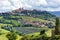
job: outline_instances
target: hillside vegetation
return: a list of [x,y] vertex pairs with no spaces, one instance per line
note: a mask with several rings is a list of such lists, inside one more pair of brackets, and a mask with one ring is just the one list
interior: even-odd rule
[[[34,10],[23,10],[20,12],[12,12],[4,13],[0,13],[0,40],[40,40],[41,37],[44,37],[45,40],[45,37],[50,38],[51,36],[51,31],[53,27],[54,29],[55,25],[55,17],[57,16],[50,14],[50,13],[46,11]],[[43,31],[44,33],[45,34],[42,33]],[[44,35],[41,35],[42,34]],[[29,37],[28,38],[28,36],[29,36]],[[46,38],[46,40],[47,40],[47,39]]]

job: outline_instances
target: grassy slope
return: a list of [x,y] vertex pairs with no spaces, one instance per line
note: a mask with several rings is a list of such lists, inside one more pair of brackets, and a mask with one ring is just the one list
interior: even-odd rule
[[[6,34],[2,34],[4,35],[0,35],[0,40],[8,40],[8,37],[7,39]],[[18,36],[17,40],[18,40],[23,37],[21,36],[18,35]]]
[[[0,36],[0,40],[8,40],[7,36],[6,38],[7,33],[9,33],[9,31],[2,29],[0,29],[1,30],[3,34],[1,35]],[[23,36],[19,36],[19,34],[17,40],[18,40]]]
[[[44,33],[48,36],[46,37],[51,37],[51,32],[52,30],[50,28],[49,30]],[[32,35],[36,36],[40,34],[40,32],[36,33],[26,34],[28,35]]]
[[2,34],[4,35],[0,35],[0,40],[9,40],[6,38],[6,34]]
[[[18,17],[15,16],[11,16],[11,18],[19,18],[17,17],[22,18],[24,22],[25,21],[27,20],[31,22],[34,21],[45,22],[49,23],[50,22],[52,21],[43,20],[39,18],[35,18],[27,16],[16,16]],[[11,22],[16,25],[19,25],[21,21],[18,22],[18,20],[9,20],[5,19],[4,21],[5,23],[11,23]],[[0,21],[2,19],[4,19],[1,15],[0,17]],[[0,26],[3,25],[1,22]],[[10,25],[14,26],[11,24],[10,24]],[[4,24],[6,25],[8,24]],[[54,22],[53,21],[53,23],[54,23]]]
[[[1,30],[3,30],[1,31],[5,33],[1,35],[0,36],[0,40],[8,40],[6,37],[6,35],[9,31],[2,29],[0,29]],[[45,34],[48,36],[46,37],[51,37],[51,29],[48,30],[48,32],[47,30]],[[33,38],[37,36],[39,36],[39,32],[37,33],[25,34],[30,36],[33,35],[35,36]],[[21,39],[23,36],[19,36],[18,34],[18,39],[17,40]]]
[[[41,36],[39,32],[37,33],[26,34],[25,37],[29,38],[31,38],[32,39],[37,37],[38,38]],[[51,37],[51,31],[53,30],[49,29],[50,30],[46,31],[44,35],[46,34],[47,37]],[[21,39],[23,37],[22,35]],[[33,38],[32,36],[33,34]],[[40,36],[39,37],[39,35],[40,35]],[[28,36],[29,36],[30,37],[28,37]]]
[[0,29],[3,34],[1,35],[0,36],[0,40],[8,40],[6,37],[6,35],[9,31],[2,29]]
[[10,24],[6,24],[0,23],[0,27],[9,25],[10,26],[14,26]]
[[[19,16],[21,17],[25,20],[28,19],[26,20],[35,21],[40,21],[47,22],[51,22],[49,21],[44,20],[37,18],[30,17],[24,16]],[[3,29],[0,29],[1,30],[5,33],[5,34],[0,35],[0,40],[9,40],[5,37],[7,36],[5,35],[9,32]],[[51,37],[51,30],[48,30],[46,33],[48,37]],[[34,33],[30,34],[26,34],[28,35],[32,35],[36,36],[40,33]],[[18,39],[16,40],[18,40],[23,36],[19,36],[18,34]],[[6,24],[0,24],[0,26],[3,25],[8,25]],[[0,17],[1,20],[3,18],[1,17]],[[8,21],[8,20],[7,19],[7,21]],[[13,19],[13,21],[14,21],[14,20]]]
[[19,16],[23,18],[23,20],[29,20],[30,22],[35,21],[45,22],[49,23],[50,22],[54,23],[54,22],[46,20],[40,19],[41,18],[36,18],[25,16]]

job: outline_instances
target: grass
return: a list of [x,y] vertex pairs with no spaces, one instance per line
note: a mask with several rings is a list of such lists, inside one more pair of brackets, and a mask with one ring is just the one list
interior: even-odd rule
[[6,35],[9,31],[2,29],[0,29],[0,32],[4,34],[1,34],[0,36],[0,40],[8,40],[6,37]]
[[[40,32],[35,33],[27,34],[26,33],[23,37],[22,35],[22,38],[31,39],[39,38],[43,35],[40,35]],[[49,28],[49,30],[44,33],[46,34],[42,34],[47,37],[51,37],[51,30]]]
[[6,34],[2,34],[4,35],[0,35],[0,40],[9,40],[6,38]]
[[[3,29],[0,29],[1,30],[3,30],[1,31],[5,34],[0,35],[0,40],[8,40],[8,38],[6,36],[9,31]],[[40,34],[40,32],[35,33],[25,34],[27,37],[29,35],[30,36],[34,35],[33,38],[38,37]],[[51,29],[49,29],[49,30],[44,33],[47,35],[47,37],[51,37]],[[18,36],[17,40],[20,40],[23,36],[16,35]]]
[[19,33],[19,32],[24,33],[21,35],[27,34],[39,32],[43,30],[47,31],[49,28],[42,28],[30,27],[14,27],[15,30]]
[[9,26],[14,26],[11,24],[6,24],[0,23],[0,27],[2,27],[3,25],[3,27],[8,25]]
[[54,23],[54,22],[46,20],[40,19],[41,18],[36,18],[25,16],[19,16],[24,19],[22,20],[27,20],[31,22],[34,21],[45,22],[50,23],[50,22]]
[[52,30],[50,29],[46,32],[44,33],[48,36],[46,37],[51,37],[52,33],[51,35]]
[[7,24],[0,23],[0,27],[3,26],[7,26]]
[[18,36],[17,40],[21,40],[21,39],[23,36],[16,35]]
[[[5,36],[8,34],[3,34],[1,35],[0,36],[0,40],[7,40],[9,39]],[[23,37],[18,35],[18,38],[15,40],[19,40]]]
[[[49,30],[45,32],[45,33],[47,37],[51,37],[51,32],[52,30],[50,28]],[[38,36],[40,35],[40,32],[38,32],[36,33],[25,34],[31,36],[33,36],[31,35]]]
[[[0,40],[8,40],[8,38],[6,36],[8,32],[9,34],[9,31],[2,29],[0,29],[3,34],[0,35]],[[17,40],[21,39],[23,37],[18,35],[16,36],[18,36]]]
[[8,33],[9,31],[2,29],[0,29],[1,32],[4,33]]
[[3,19],[3,16],[0,16],[0,19]]

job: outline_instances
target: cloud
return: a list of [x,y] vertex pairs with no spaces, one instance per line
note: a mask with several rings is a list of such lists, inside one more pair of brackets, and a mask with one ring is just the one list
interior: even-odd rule
[[41,10],[54,11],[60,11],[60,0],[0,0],[0,12],[9,11],[20,8],[31,9],[40,9],[38,10],[42,9]]

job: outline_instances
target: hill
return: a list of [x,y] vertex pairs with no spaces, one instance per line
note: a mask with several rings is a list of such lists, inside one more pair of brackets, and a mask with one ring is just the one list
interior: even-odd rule
[[55,15],[50,13],[51,12],[45,11],[38,10],[34,9],[32,10],[20,9],[15,9],[17,10],[13,10],[12,13],[21,15],[33,17],[38,18],[45,20],[50,20],[52,18],[57,17]]
[[[31,27],[37,27],[35,26],[39,27],[44,26],[44,27],[48,26],[46,27],[51,27],[52,24],[49,22],[53,22],[51,23],[55,22],[54,16],[55,18],[56,16],[55,15],[48,13],[50,12],[38,10],[34,9],[35,10],[29,10],[19,9],[19,11],[17,10],[11,11],[13,12],[4,13],[0,13],[0,23],[1,25],[0,26],[8,26],[19,27],[23,26],[21,27],[28,27],[26,26]],[[53,24],[53,26],[54,26],[54,25]]]
[[50,12],[50,13],[59,17],[60,17],[60,11],[52,11],[54,12]]

